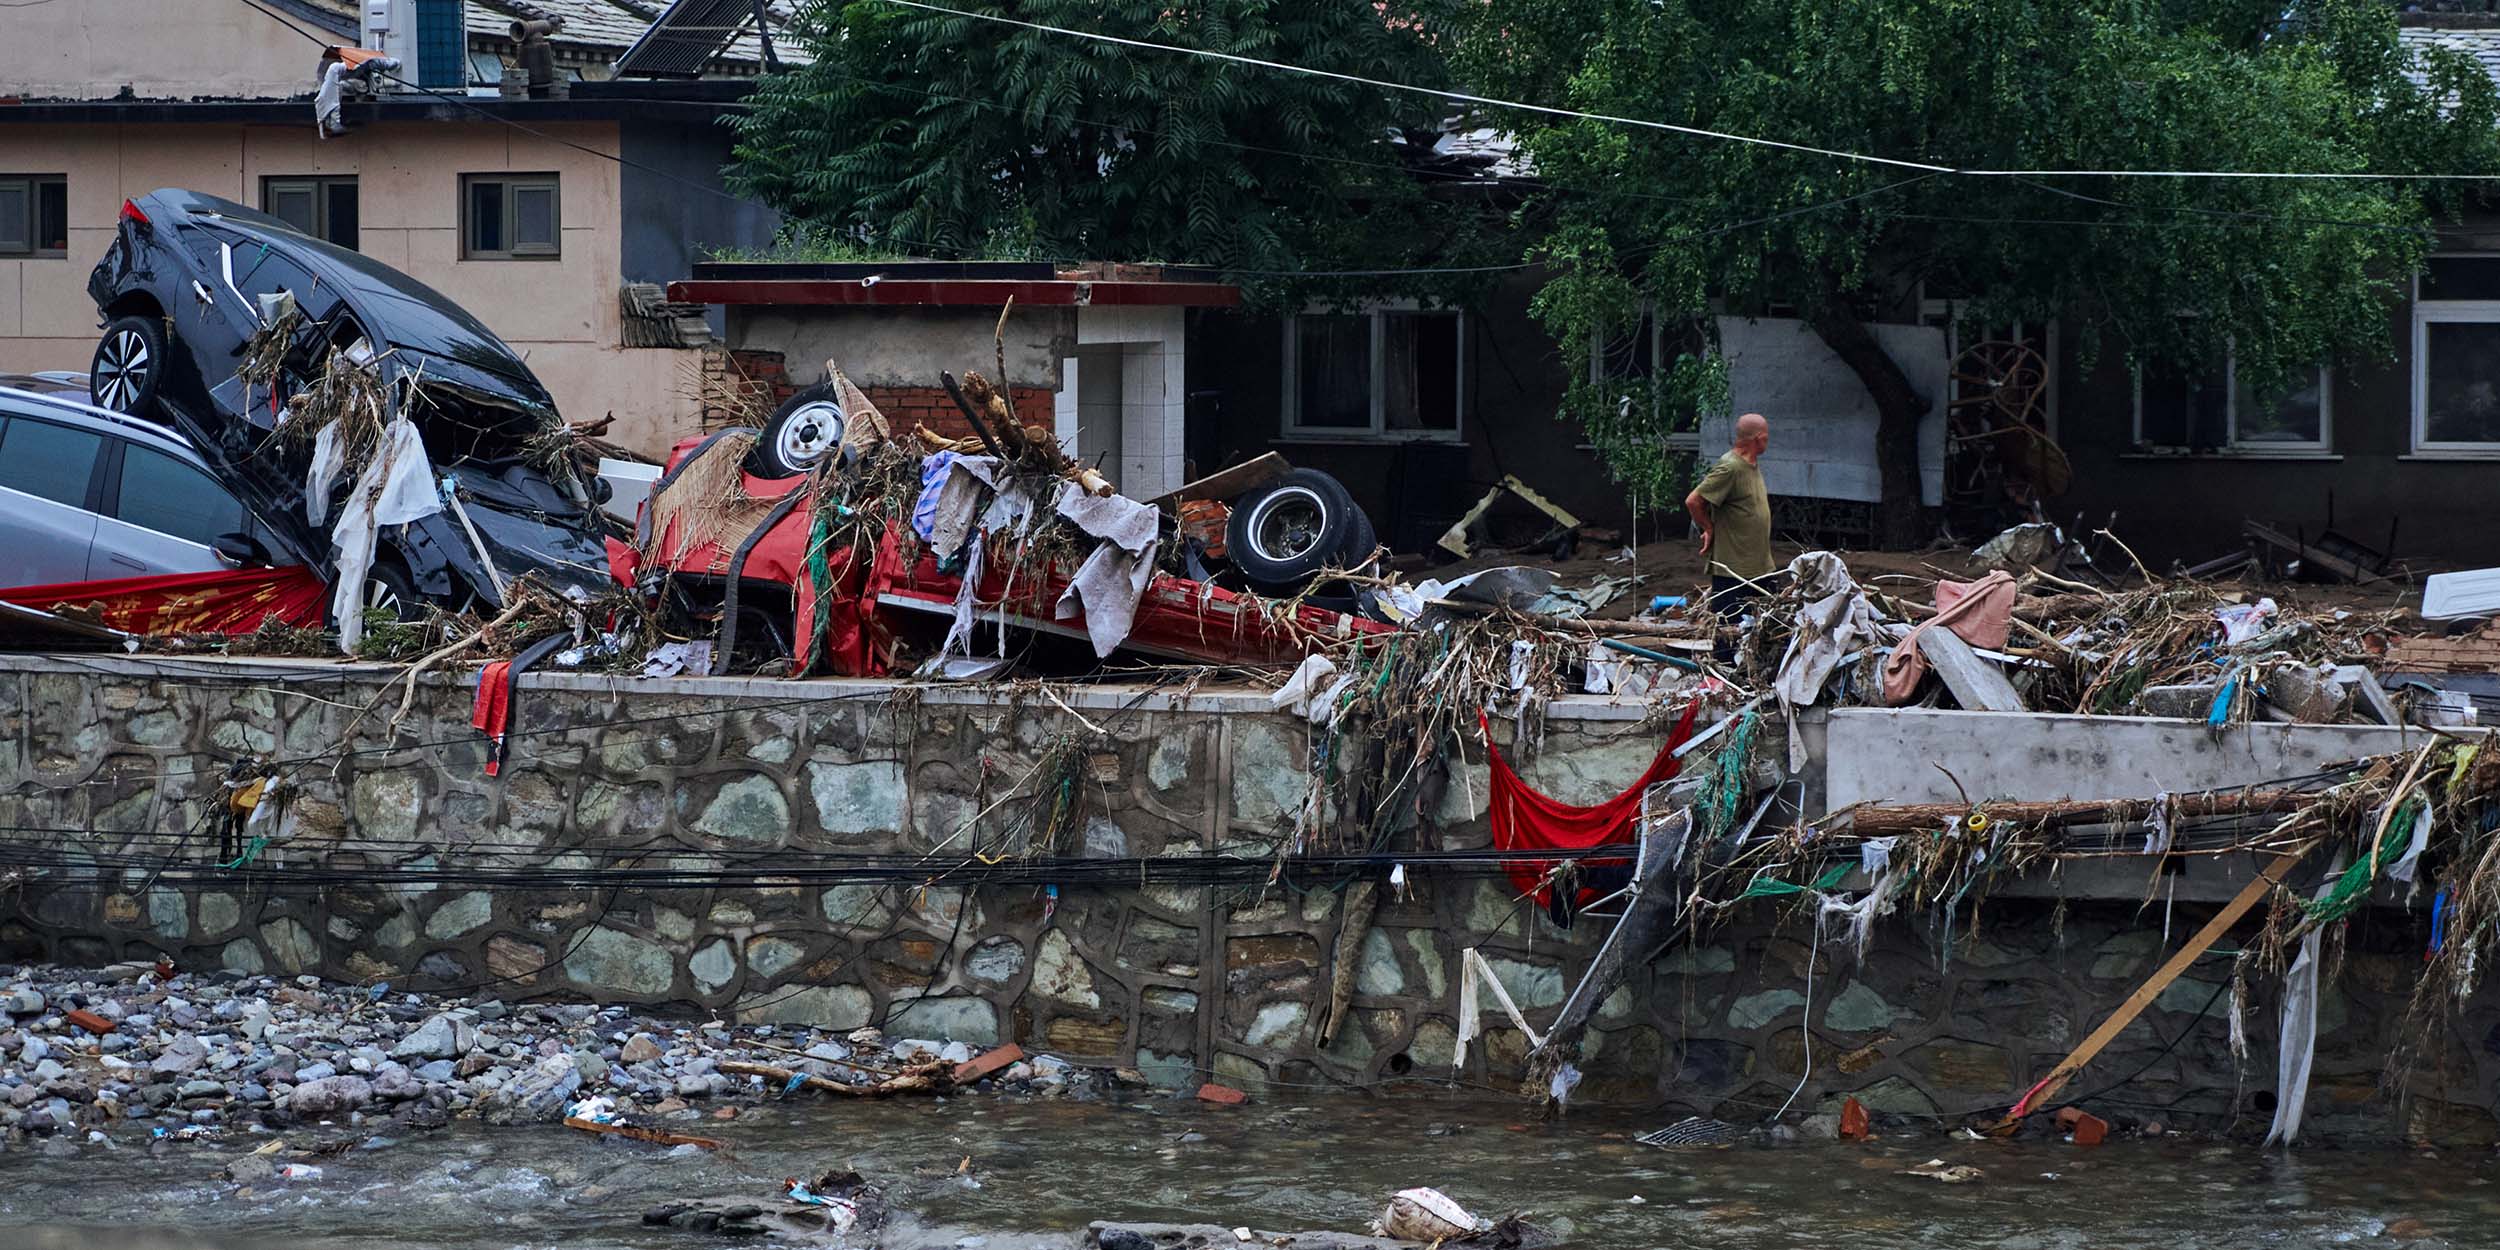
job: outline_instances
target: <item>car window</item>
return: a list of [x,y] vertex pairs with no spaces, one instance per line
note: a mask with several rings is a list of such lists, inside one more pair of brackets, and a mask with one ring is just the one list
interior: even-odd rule
[[134,443],[126,445],[114,515],[124,522],[208,546],[220,535],[244,531],[246,523],[241,505],[204,472],[170,455]]
[[0,436],[0,486],[83,509],[96,460],[102,448],[102,435],[21,416],[10,418]]

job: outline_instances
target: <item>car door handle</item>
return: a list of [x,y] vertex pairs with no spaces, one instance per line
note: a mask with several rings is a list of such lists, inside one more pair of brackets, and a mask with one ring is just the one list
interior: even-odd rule
[[140,572],[148,572],[148,566],[142,562],[118,553],[108,553],[108,557],[112,563]]

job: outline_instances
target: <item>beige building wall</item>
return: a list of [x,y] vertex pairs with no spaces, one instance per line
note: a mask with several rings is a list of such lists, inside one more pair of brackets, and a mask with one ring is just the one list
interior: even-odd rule
[[45,3],[0,8],[0,94],[39,99],[107,99],[128,86],[143,99],[236,98],[285,98],[312,91],[321,47],[338,41],[336,36],[314,25],[257,11],[238,0],[51,0]]
[[[110,243],[122,200],[176,185],[259,207],[263,177],[327,174],[358,177],[360,250],[419,279],[478,316],[529,363],[569,419],[617,414],[612,440],[657,456],[694,424],[694,406],[687,394],[693,351],[621,348],[621,213],[617,164],[596,154],[617,152],[617,126],[606,122],[533,124],[545,139],[495,122],[384,122],[330,141],[316,138],[308,113],[304,126],[167,125],[0,125],[0,172],[66,174],[72,222],[67,257],[0,260],[0,371],[88,368],[98,321],[84,282]],[[550,260],[463,260],[459,225],[462,174],[555,173],[560,181],[561,256]]]

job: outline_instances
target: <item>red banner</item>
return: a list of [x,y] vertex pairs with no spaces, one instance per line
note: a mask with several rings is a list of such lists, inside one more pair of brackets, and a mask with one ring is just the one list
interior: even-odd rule
[[321,626],[330,589],[322,579],[301,565],[134,577],[0,589],[0,600],[86,620],[134,634],[206,633],[250,633],[272,615],[289,626],[308,628]]

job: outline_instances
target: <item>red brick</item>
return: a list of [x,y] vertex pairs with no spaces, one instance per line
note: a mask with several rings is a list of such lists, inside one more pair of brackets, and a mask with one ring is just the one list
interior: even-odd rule
[[1211,1082],[1202,1084],[1196,1095],[1199,1100],[1221,1105],[1242,1105],[1248,1101],[1248,1097],[1243,1091]]
[[2109,1127],[2106,1121],[2088,1113],[2078,1112],[2071,1125],[2074,1144],[2081,1147],[2099,1146],[2105,1140]]
[[71,1024],[92,1034],[100,1035],[113,1032],[116,1026],[113,1022],[84,1009],[73,1009],[65,1014],[65,1019]]
[[961,1085],[976,1082],[1023,1059],[1026,1055],[1019,1045],[1010,1043],[988,1051],[956,1066],[953,1076],[955,1083]]
[[1852,1096],[1845,1099],[1840,1116],[1839,1135],[1843,1140],[1862,1141],[1868,1139],[1871,1135],[1869,1116],[1865,1107]]

